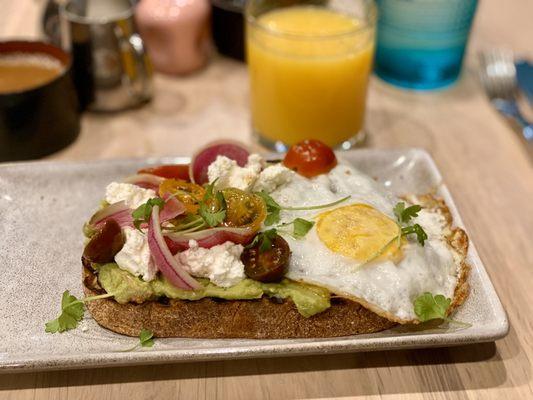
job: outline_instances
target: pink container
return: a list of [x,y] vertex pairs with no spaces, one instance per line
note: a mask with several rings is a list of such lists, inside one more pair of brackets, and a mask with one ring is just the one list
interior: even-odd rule
[[138,29],[146,44],[147,50],[154,66],[157,71],[167,74],[177,75],[190,73],[201,68],[206,64],[211,46],[210,41],[210,7],[209,0],[141,0],[136,8],[135,15]]

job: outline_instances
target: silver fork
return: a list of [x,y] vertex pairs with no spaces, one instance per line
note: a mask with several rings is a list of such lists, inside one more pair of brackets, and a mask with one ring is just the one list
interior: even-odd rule
[[493,50],[481,53],[480,58],[481,67],[480,74],[480,78],[483,86],[491,102],[500,113],[512,122],[527,143],[530,155],[533,155],[533,125],[524,118],[519,109],[517,102],[517,96],[518,90],[516,76],[516,70],[512,51],[505,49],[493,49]]

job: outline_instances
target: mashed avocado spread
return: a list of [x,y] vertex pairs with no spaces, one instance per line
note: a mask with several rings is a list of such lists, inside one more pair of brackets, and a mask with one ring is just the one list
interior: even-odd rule
[[189,300],[197,300],[207,297],[212,297],[229,300],[242,300],[259,299],[264,295],[283,299],[290,298],[295,304],[301,315],[309,317],[325,310],[330,307],[330,292],[326,289],[284,279],[279,283],[263,283],[249,279],[244,279],[236,285],[228,288],[219,287],[204,279],[198,280],[203,285],[202,289],[192,291],[179,289],[170,284],[164,277],[159,277],[152,281],[147,282],[121,269],[114,263],[99,265],[93,265],[97,268],[100,283],[107,293],[112,293],[117,302],[123,304],[129,302],[142,302],[164,296],[172,299]]

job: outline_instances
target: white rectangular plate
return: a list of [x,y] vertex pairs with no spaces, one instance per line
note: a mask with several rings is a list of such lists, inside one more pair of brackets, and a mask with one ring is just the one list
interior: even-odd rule
[[[158,339],[153,348],[129,352],[120,352],[135,344],[137,340],[116,334],[97,326],[88,313],[78,329],[61,334],[46,334],[43,323],[57,316],[62,292],[68,288],[75,295],[81,295],[82,225],[96,209],[108,183],[133,173],[140,167],[148,164],[187,162],[187,158],[160,159],[104,161],[84,163],[35,162],[0,165],[0,315],[3,331],[0,347],[0,371],[59,369],[253,357],[364,351],[455,345],[496,340],[506,335],[509,327],[505,313],[473,244],[469,247],[468,261],[472,267],[470,279],[471,291],[469,298],[456,314],[456,319],[472,323],[472,327],[463,330],[443,329],[410,332],[397,328],[375,334],[323,339],[257,340],[232,339],[220,340],[190,339]],[[463,226],[451,197],[432,159],[426,152],[416,149],[391,151],[367,149],[343,153],[339,156],[366,172],[397,194],[427,193],[436,187],[453,213],[455,225]]]

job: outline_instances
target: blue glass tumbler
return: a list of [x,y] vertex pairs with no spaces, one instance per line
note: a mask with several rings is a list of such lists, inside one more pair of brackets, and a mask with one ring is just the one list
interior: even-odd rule
[[478,0],[377,0],[379,14],[377,32],[377,43],[375,63],[375,71],[379,77],[397,86],[422,90],[441,88],[455,82],[460,72],[464,53]]

